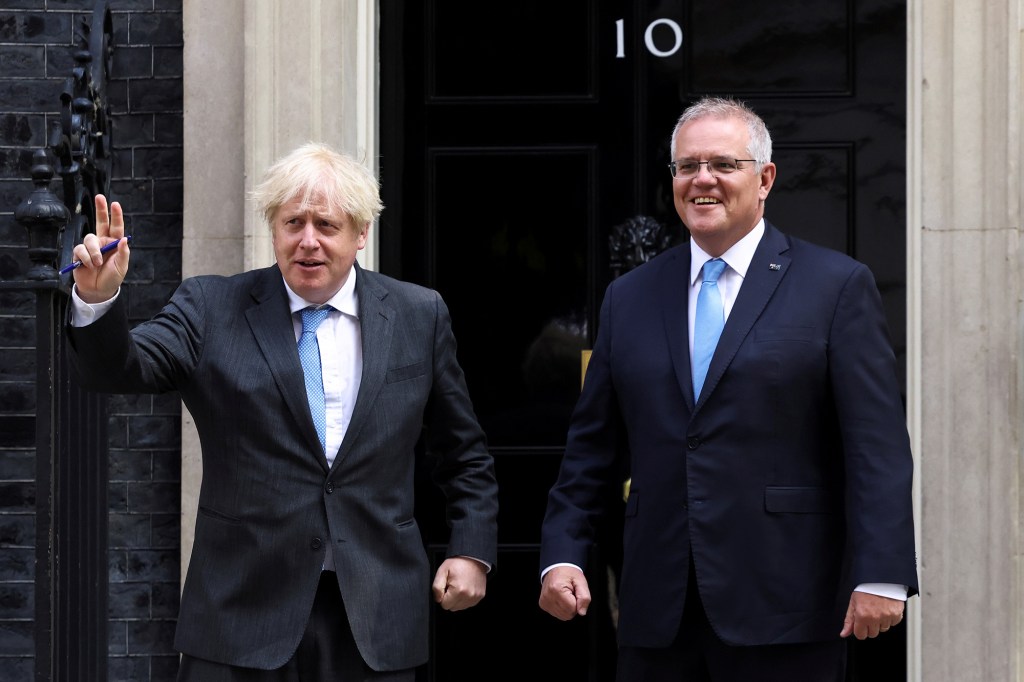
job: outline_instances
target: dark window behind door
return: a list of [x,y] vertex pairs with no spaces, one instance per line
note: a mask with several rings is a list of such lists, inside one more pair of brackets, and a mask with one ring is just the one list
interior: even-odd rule
[[[870,266],[878,281],[900,363],[905,351],[905,0],[708,1],[532,0],[493,4],[474,0],[381,0],[381,178],[385,207],[380,226],[380,270],[439,290],[449,305],[469,388],[494,454],[501,491],[499,564],[481,606],[459,614],[434,613],[431,662],[422,679],[443,681],[516,679],[611,680],[614,649],[610,603],[591,610],[598,615],[564,625],[538,610],[537,548],[547,490],[555,478],[571,409],[580,386],[581,351],[592,344],[601,294],[614,275],[608,239],[614,228],[639,215],[659,223],[676,240],[685,234],[670,200],[669,135],[681,110],[703,93],[726,94],[744,99],[764,117],[774,137],[778,178],[767,204],[766,217],[788,233],[849,253]],[[851,679],[878,682],[905,679],[903,632],[851,648]],[[429,485],[421,487],[419,503],[425,539],[439,563],[446,536],[440,502]],[[614,560],[615,543],[606,543],[597,556]],[[589,577],[600,588],[604,572]]]

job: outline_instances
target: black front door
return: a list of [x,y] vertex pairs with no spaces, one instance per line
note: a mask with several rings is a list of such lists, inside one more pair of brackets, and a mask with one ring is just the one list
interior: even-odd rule
[[[905,352],[905,0],[717,1],[531,0],[495,4],[476,0],[381,0],[381,179],[385,207],[380,226],[380,270],[439,290],[449,305],[472,398],[494,454],[500,486],[500,560],[481,606],[459,614],[435,613],[430,662],[423,679],[447,682],[487,679],[611,680],[614,663],[614,582],[602,567],[589,576],[601,602],[587,619],[562,624],[538,610],[537,547],[546,494],[556,475],[571,409],[580,386],[581,354],[593,341],[600,298],[609,280],[635,263],[636,245],[623,227],[642,225],[667,243],[685,234],[672,205],[668,137],[681,110],[702,94],[726,94],[746,100],[764,117],[773,135],[778,175],[765,215],[788,233],[846,252],[871,266],[880,287],[900,362]],[[851,649],[851,679],[878,682],[905,679],[903,631]],[[447,534],[440,502],[428,484],[417,499],[426,541],[438,560]],[[609,540],[596,555],[614,566],[615,543]]]

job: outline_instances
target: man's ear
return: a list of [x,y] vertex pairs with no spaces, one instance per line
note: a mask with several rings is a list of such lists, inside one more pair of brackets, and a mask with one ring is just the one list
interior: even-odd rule
[[762,202],[766,199],[774,183],[776,176],[776,167],[774,163],[768,162],[762,168],[760,176],[759,198]]
[[372,223],[368,221],[361,227],[357,241],[357,248],[360,250],[364,249],[366,245],[371,224]]

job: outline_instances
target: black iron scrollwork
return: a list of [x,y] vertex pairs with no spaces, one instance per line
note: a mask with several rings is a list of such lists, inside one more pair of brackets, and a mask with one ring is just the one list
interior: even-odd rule
[[638,215],[613,227],[609,236],[610,265],[615,278],[652,258],[671,246],[675,236],[654,217]]
[[93,230],[95,221],[93,200],[96,194],[109,194],[112,151],[112,130],[106,102],[106,90],[113,50],[111,14],[105,0],[95,4],[91,23],[84,20],[76,33],[79,45],[74,54],[75,66],[62,91],[60,117],[52,123],[48,145],[57,160],[56,171],[62,179],[62,198],[71,215],[69,224],[59,237],[59,262],[70,262],[73,248],[85,234]]

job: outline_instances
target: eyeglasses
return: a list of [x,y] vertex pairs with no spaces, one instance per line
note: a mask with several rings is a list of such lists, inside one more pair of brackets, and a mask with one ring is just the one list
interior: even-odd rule
[[706,165],[709,173],[716,177],[727,175],[746,167],[741,164],[750,163],[756,163],[756,160],[748,159],[715,158],[707,161],[698,161],[686,159],[672,162],[668,164],[672,177],[691,178],[699,174],[701,165]]

